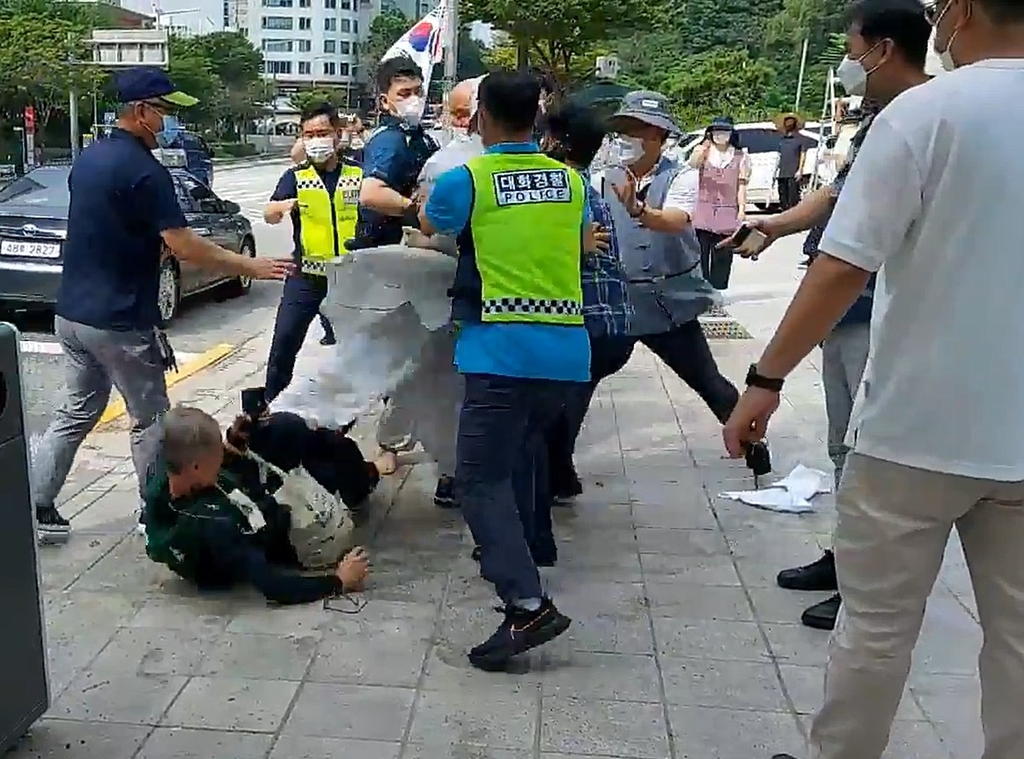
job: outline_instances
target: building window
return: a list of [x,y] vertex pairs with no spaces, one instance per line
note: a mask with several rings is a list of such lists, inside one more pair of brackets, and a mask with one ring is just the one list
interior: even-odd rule
[[323,42],[323,52],[326,54],[331,54],[336,53],[336,41],[332,39],[325,39]]
[[347,41],[340,41],[340,52],[347,55],[351,53],[351,43]]
[[339,74],[342,76],[349,76],[350,72],[350,67],[348,63],[339,63]]
[[274,30],[293,30],[293,19],[288,17],[268,16],[263,16],[261,20],[261,25],[263,29]]
[[298,27],[300,31],[307,31],[311,30],[311,17],[301,17],[298,19],[299,23]]
[[264,7],[277,8],[289,8],[293,7],[294,0],[262,0],[262,4]]
[[337,72],[336,62],[330,61],[332,62],[323,62],[323,74],[327,76],[335,76]]
[[303,53],[307,53],[311,52],[312,45],[310,40],[298,40],[298,52]]
[[359,32],[359,27],[358,20],[353,20],[352,27],[352,32],[356,34],[360,33]]
[[324,0],[324,9],[337,9],[337,0]]
[[311,6],[311,0],[299,0],[299,7],[302,8],[310,8]]
[[347,33],[351,32],[351,20],[346,18],[341,20],[341,30],[343,33]]
[[311,63],[308,61],[298,61],[298,75],[311,75]]
[[292,40],[273,39],[263,39],[261,43],[261,47],[263,51],[271,53],[289,53],[293,51],[293,44]]
[[341,8],[344,10],[351,10],[352,6],[351,0],[341,0]]
[[337,19],[333,17],[328,17],[324,19],[324,30],[329,32],[333,32],[337,30]]
[[274,75],[290,75],[292,71],[291,61],[281,61],[271,60],[265,62],[267,73]]

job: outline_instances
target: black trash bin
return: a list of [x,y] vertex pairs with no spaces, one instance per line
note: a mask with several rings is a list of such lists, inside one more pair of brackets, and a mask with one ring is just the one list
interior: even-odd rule
[[8,324],[0,322],[0,480],[3,484],[3,496],[0,500],[0,604],[3,633],[0,648],[0,670],[5,688],[0,686],[0,756],[17,741],[49,707],[50,702],[42,595],[33,510],[31,506],[28,466],[28,444],[23,412],[17,329]]

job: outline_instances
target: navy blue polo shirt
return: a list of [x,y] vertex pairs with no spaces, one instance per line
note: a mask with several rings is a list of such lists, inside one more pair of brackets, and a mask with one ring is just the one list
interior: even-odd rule
[[[376,178],[403,196],[410,197],[416,188],[419,175],[428,158],[438,149],[436,142],[419,127],[411,127],[390,114],[380,118],[380,124],[367,141],[363,150],[363,164],[364,178]],[[401,217],[388,216],[360,205],[357,230],[357,238],[370,245],[398,244],[403,237]]]
[[[295,199],[298,192],[295,170],[305,168],[309,164],[300,164],[285,171],[280,178],[275,189],[270,197],[270,202]],[[339,163],[333,170],[328,171],[314,166],[333,202],[338,182],[342,172],[343,163]],[[297,262],[301,257],[301,222],[299,209],[295,206],[290,213],[293,230],[293,256]],[[340,255],[339,241],[335,238],[335,255]]]
[[67,235],[63,255],[63,271],[55,313],[66,319],[100,329],[117,331],[150,330],[159,324],[158,295],[162,231],[188,227],[168,170],[160,164],[143,142],[124,130],[114,127],[109,138],[97,141],[85,148],[74,162],[69,177],[70,200]]

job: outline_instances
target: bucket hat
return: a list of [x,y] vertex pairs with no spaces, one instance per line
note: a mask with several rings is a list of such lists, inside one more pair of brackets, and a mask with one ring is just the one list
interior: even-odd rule
[[618,111],[609,119],[609,128],[613,131],[620,131],[628,120],[634,120],[660,128],[670,134],[678,134],[682,131],[674,120],[669,109],[667,100],[661,93],[640,90],[631,92],[624,96]]

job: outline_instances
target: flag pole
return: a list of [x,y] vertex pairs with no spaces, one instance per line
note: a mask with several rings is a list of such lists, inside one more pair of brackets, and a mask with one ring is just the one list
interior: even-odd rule
[[458,4],[457,0],[442,0],[445,5],[445,34],[444,87],[445,99],[456,83],[457,74],[459,29]]

